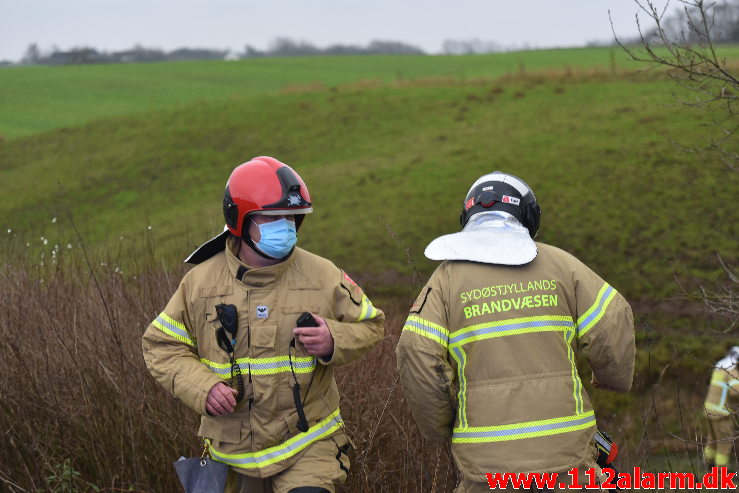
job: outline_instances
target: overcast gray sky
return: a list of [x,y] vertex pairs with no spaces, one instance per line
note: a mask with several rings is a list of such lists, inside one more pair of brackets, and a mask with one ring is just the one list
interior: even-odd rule
[[[580,46],[590,41],[606,41],[612,38],[608,14],[610,8],[618,36],[633,36],[636,32],[634,15],[639,9],[633,0],[381,0],[361,1],[341,0],[0,0],[0,59],[19,60],[30,43],[37,43],[43,52],[55,47],[63,50],[81,46],[88,46],[107,51],[126,49],[138,44],[148,47],[171,50],[182,46],[242,50],[248,44],[263,50],[278,36],[311,42],[320,48],[335,43],[365,45],[373,40],[403,41],[417,46],[430,53],[439,53],[446,39],[493,41],[505,48],[538,48]],[[656,0],[661,6],[667,0]]]

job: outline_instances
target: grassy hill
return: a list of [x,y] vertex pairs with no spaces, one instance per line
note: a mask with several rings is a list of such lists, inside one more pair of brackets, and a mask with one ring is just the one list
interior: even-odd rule
[[[108,117],[147,112],[151,110],[202,101],[214,101],[327,87],[337,87],[371,81],[388,83],[427,78],[445,78],[460,81],[497,77],[507,74],[547,71],[597,70],[602,71],[636,70],[643,67],[630,60],[618,48],[588,48],[506,53],[476,56],[359,56],[294,58],[288,59],[255,59],[225,62],[198,62],[42,67],[9,67],[0,69],[0,135],[7,140]],[[739,57],[739,48],[724,48],[727,57]]]
[[[687,152],[714,132],[713,114],[675,103],[676,85],[659,74],[611,70],[606,49],[570,53],[584,68],[565,68],[556,51],[476,57],[375,58],[345,59],[253,60],[241,62],[0,70],[2,85],[17,73],[26,93],[26,107],[48,108],[26,117],[0,93],[0,106],[20,122],[0,146],[0,256],[4,264],[0,280],[7,301],[0,306],[0,357],[11,362],[0,409],[0,429],[13,429],[9,442],[36,446],[11,446],[7,467],[31,485],[39,476],[24,469],[44,453],[44,476],[60,473],[68,456],[92,483],[125,486],[126,480],[149,486],[141,491],[174,491],[172,478],[161,476],[161,467],[175,451],[192,447],[195,424],[189,411],[176,408],[190,419],[173,435],[170,419],[174,405],[146,374],[140,356],[140,331],[165,303],[183,269],[175,267],[192,248],[222,229],[221,201],[225,181],[234,166],[256,155],[273,155],[296,168],[310,188],[315,210],[302,227],[298,244],[335,261],[357,279],[389,316],[388,335],[381,348],[340,377],[343,412],[361,452],[383,442],[362,456],[348,491],[404,490],[386,485],[434,483],[440,456],[417,436],[405,403],[393,384],[393,347],[410,301],[436,265],[423,257],[424,246],[436,236],[458,230],[460,204],[471,183],[483,173],[500,169],[523,177],[534,188],[543,210],[540,240],[573,252],[632,301],[637,323],[637,370],[634,393],[623,395],[592,391],[600,425],[614,433],[626,452],[623,464],[644,464],[654,470],[687,469],[699,446],[674,437],[702,436],[700,410],[710,368],[734,334],[722,332],[726,321],[706,314],[699,302],[683,297],[677,279],[690,289],[726,282],[716,252],[736,266],[739,177],[710,152]],[[29,379],[41,401],[55,401],[54,414],[27,402],[22,390]],[[119,107],[106,97],[115,78],[121,80]],[[486,72],[489,62],[507,60],[507,70]],[[81,109],[71,121],[57,103]],[[38,429],[55,438],[37,443]],[[101,460],[83,461],[91,449]],[[408,472],[401,479],[389,462]],[[64,436],[74,433],[71,453]],[[233,90],[246,80],[252,89]],[[396,420],[383,419],[386,406]],[[55,89],[43,80],[58,77]],[[146,397],[131,403],[134,392]]]
[[738,175],[724,168],[714,156],[684,153],[670,141],[699,142],[700,114],[674,105],[671,82],[657,79],[541,75],[478,81],[425,81],[394,86],[318,90],[307,93],[256,96],[199,103],[127,117],[113,118],[12,141],[0,146],[0,225],[40,246],[42,236],[62,245],[72,242],[71,216],[88,244],[117,249],[145,231],[161,253],[180,256],[221,227],[220,199],[230,169],[254,155],[274,155],[297,168],[311,188],[316,210],[301,232],[301,244],[333,259],[351,271],[386,278],[410,276],[415,267],[424,278],[434,266],[423,259],[422,250],[433,237],[456,229],[460,201],[474,178],[495,168],[525,177],[537,193],[544,211],[540,240],[562,246],[584,259],[634,298],[661,298],[675,294],[673,271],[683,265],[711,277],[720,275],[714,252],[734,253],[736,210],[715,205],[734,201]]

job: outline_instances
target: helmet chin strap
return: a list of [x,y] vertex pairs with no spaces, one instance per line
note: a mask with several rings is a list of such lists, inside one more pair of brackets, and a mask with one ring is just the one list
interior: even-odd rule
[[246,242],[247,245],[256,253],[264,258],[271,260],[279,260],[279,259],[268,255],[260,250],[253,241],[247,229],[242,236],[242,240]]

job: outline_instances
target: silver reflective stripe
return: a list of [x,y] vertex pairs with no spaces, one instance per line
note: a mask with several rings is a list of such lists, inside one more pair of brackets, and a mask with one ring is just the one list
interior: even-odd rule
[[[314,370],[316,366],[314,357],[294,357],[292,360],[292,370],[290,364],[289,356],[283,356],[274,358],[238,358],[235,363],[235,372],[246,374],[250,372],[254,375],[267,375],[295,371],[295,373],[308,373]],[[231,372],[231,365],[228,363],[216,363],[201,357],[201,362],[207,366],[212,372],[222,376],[230,376]]]
[[361,302],[361,312],[356,321],[362,321],[376,317],[378,313],[377,309],[373,305],[366,295],[363,295]]
[[229,454],[221,453],[211,446],[210,451],[214,460],[226,463],[238,468],[253,469],[267,466],[289,458],[304,449],[311,444],[333,433],[344,425],[338,409],[330,415],[312,427],[306,432],[298,434],[278,445],[260,451],[237,454]]
[[458,443],[490,442],[515,440],[540,437],[580,430],[596,425],[594,413],[591,411],[586,413],[554,419],[528,422],[506,425],[483,427],[455,428],[452,441]]
[[578,337],[582,336],[590,330],[602,317],[608,305],[616,293],[615,289],[606,283],[605,283],[600,292],[596,301],[577,322],[577,329]]
[[[252,370],[271,370],[290,371],[290,361],[288,360],[271,362],[247,361],[242,361],[239,358],[238,363],[243,364],[248,364]],[[301,369],[312,368],[315,366],[312,360],[308,361],[297,361],[293,358],[292,367],[295,369]]]
[[411,331],[434,341],[447,348],[449,336],[448,332],[444,327],[417,316],[410,315],[404,325],[403,330]]
[[466,395],[467,383],[465,374],[466,366],[466,353],[462,347],[451,347],[450,353],[457,362],[458,369],[457,371],[459,383],[458,398],[458,416],[460,427],[464,428],[468,425],[466,413]]
[[151,324],[176,339],[186,343],[194,347],[195,343],[190,335],[185,325],[168,316],[166,313],[162,312]]
[[481,339],[504,336],[543,331],[563,331],[567,328],[575,326],[573,320],[568,317],[530,317],[487,324],[481,324],[471,329],[467,328],[458,331],[453,334],[449,341],[450,345],[459,345]]

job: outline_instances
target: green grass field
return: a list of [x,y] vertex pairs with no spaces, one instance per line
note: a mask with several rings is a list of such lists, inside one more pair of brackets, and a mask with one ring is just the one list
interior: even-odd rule
[[[411,418],[397,390],[391,402],[392,348],[411,300],[436,265],[422,256],[431,239],[459,229],[458,217],[464,195],[478,175],[497,169],[521,176],[533,187],[543,210],[540,240],[571,251],[622,292],[633,305],[637,328],[637,372],[634,391],[626,396],[591,390],[600,422],[624,443],[624,464],[692,463],[701,448],[675,437],[703,435],[699,412],[710,368],[736,334],[723,332],[727,320],[707,314],[701,303],[685,296],[678,281],[690,291],[702,285],[715,290],[728,281],[715,254],[735,265],[739,261],[736,200],[739,174],[727,168],[715,152],[697,150],[717,131],[715,112],[679,105],[677,85],[660,73],[639,73],[616,51],[616,70],[611,70],[610,49],[516,53],[475,57],[363,57],[111,66],[0,69],[0,89],[10,87],[16,96],[0,90],[1,132],[7,137],[0,145],[0,254],[4,267],[0,280],[9,300],[0,311],[1,342],[42,327],[43,352],[27,340],[0,346],[0,356],[18,362],[0,393],[10,396],[7,409],[30,416],[15,438],[32,437],[38,427],[52,429],[57,442],[36,445],[49,459],[43,471],[58,471],[66,453],[60,448],[67,426],[83,434],[73,455],[93,448],[107,460],[94,467],[74,462],[93,483],[120,485],[134,477],[153,492],[158,484],[172,484],[157,467],[131,453],[119,470],[98,435],[111,427],[121,431],[119,450],[151,447],[152,453],[166,461],[173,447],[191,443],[193,429],[176,432],[147,418],[165,420],[172,407],[141,368],[139,333],[166,300],[183,269],[176,265],[197,245],[222,229],[222,191],[232,167],[256,155],[273,155],[296,168],[310,188],[315,210],[302,227],[298,244],[343,266],[389,315],[388,338],[361,367],[362,381],[345,372],[340,383],[347,401],[342,406],[362,448],[376,430],[397,457],[407,485],[420,473],[432,485],[434,453],[410,429]],[[104,407],[90,428],[74,412],[87,387],[70,390],[62,420],[28,408],[16,390],[27,379],[26,360],[35,370],[31,379],[51,400],[62,386],[89,372],[116,403],[85,400],[86,413]],[[369,482],[386,486],[398,476],[376,446],[347,491],[374,491]],[[107,332],[122,336],[121,363],[80,356],[75,348],[90,345],[114,352],[117,342]],[[145,411],[129,406],[127,394],[143,387],[153,403]],[[11,462],[19,469],[37,458],[24,447],[14,447]],[[52,386],[41,370],[50,364],[64,370]],[[100,369],[112,364],[132,380],[123,382]],[[388,401],[393,407],[394,424],[379,415]],[[79,345],[59,352],[57,340]],[[109,300],[104,320],[98,298]],[[1,406],[0,419],[14,420]],[[407,450],[425,451],[409,460]],[[135,425],[117,425],[123,416]],[[374,381],[371,393],[361,382]],[[376,381],[377,368],[388,369]]]
[[352,271],[381,278],[411,275],[406,246],[423,278],[434,266],[423,259],[423,247],[436,236],[456,230],[460,200],[475,177],[497,168],[525,177],[536,191],[544,211],[540,240],[564,247],[600,269],[603,275],[636,298],[660,298],[675,295],[674,270],[683,266],[714,278],[720,271],[713,252],[732,255],[737,211],[714,206],[733,201],[738,177],[713,159],[696,164],[697,155],[681,152],[671,141],[696,141],[697,113],[673,105],[670,81],[596,78],[533,77],[477,82],[443,82],[252,97],[203,103],[106,120],[7,142],[0,147],[1,226],[39,243],[42,236],[63,244],[71,241],[70,214],[89,245],[117,248],[116,243],[147,231],[161,252],[180,255],[222,227],[220,203],[224,183],[233,166],[261,153],[276,156],[299,170],[311,188],[316,209],[301,232],[301,244],[331,258]]
[[[632,61],[619,48],[588,48],[506,53],[475,56],[394,56],[322,57],[282,59],[256,59],[226,62],[202,62],[46,67],[11,67],[0,69],[0,137],[12,139],[108,117],[147,112],[154,109],[205,101],[214,101],[285,92],[313,90],[318,87],[334,87],[371,81],[389,83],[425,78],[449,78],[468,81],[480,78],[495,78],[506,74],[526,72],[586,70],[608,71],[633,70],[645,67]],[[739,57],[739,47],[724,49],[726,56]]]

